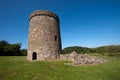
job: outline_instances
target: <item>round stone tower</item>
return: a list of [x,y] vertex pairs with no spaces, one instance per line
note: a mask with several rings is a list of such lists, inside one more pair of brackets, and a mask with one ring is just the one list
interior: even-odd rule
[[29,22],[30,20],[29,27],[29,38],[28,43],[27,58],[29,60],[54,60],[59,59],[61,50],[61,41],[60,32],[59,23],[59,19],[57,15],[51,12],[44,10],[38,10],[34,12],[30,15]]

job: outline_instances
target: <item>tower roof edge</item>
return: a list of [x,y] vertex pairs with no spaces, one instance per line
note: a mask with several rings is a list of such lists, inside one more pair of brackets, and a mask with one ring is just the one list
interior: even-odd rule
[[37,10],[33,12],[32,13],[29,18],[30,21],[33,17],[38,16],[49,16],[54,18],[58,20],[59,22],[59,20],[58,16],[54,13],[47,10]]

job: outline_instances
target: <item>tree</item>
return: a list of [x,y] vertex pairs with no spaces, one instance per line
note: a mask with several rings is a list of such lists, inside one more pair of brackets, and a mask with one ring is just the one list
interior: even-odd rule
[[21,52],[22,57],[23,56],[27,56],[27,49],[22,49]]
[[15,56],[22,55],[20,53],[21,43],[11,44],[4,40],[3,40],[1,41],[0,42],[0,56]]
[[0,55],[3,56],[4,54],[4,47],[9,44],[7,41],[3,40],[1,41],[0,42]]
[[71,47],[67,47],[62,50],[63,55],[64,54],[68,54],[74,51],[75,51],[79,54],[89,53],[90,51],[90,49],[85,47],[75,46]]
[[4,52],[6,56],[19,56],[20,54],[20,52],[21,44],[19,43],[15,44],[10,44],[5,46],[4,48]]

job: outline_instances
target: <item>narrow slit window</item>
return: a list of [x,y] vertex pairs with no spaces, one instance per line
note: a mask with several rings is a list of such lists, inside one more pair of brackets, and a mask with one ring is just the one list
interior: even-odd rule
[[55,36],[55,41],[57,41],[57,36]]

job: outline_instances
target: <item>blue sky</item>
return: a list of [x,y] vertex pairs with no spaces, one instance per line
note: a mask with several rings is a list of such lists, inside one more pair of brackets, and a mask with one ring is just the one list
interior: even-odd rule
[[22,48],[27,48],[28,40],[29,21],[29,17],[32,12],[36,10],[47,10],[51,11],[55,13],[59,16],[60,20],[60,25],[62,42],[62,46],[63,48],[69,46],[78,46],[91,47],[95,47],[107,45],[113,45],[120,44],[120,0],[0,0],[0,40],[6,40],[11,43],[17,43],[21,42],[22,44]]

